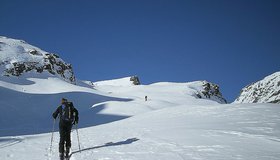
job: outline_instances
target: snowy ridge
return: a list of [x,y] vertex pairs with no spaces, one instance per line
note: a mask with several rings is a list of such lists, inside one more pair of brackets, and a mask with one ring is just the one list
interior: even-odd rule
[[112,86],[133,86],[133,81],[130,81],[130,78],[132,77],[126,77],[124,78],[117,79],[111,80],[107,80],[95,82],[93,82],[93,86],[105,86],[103,85]]
[[264,78],[264,79],[247,86],[242,89],[240,94],[238,98],[235,101],[235,103],[280,103],[280,72],[276,72],[276,73],[270,75]]
[[[226,99],[224,98],[223,97],[218,85],[205,81],[196,81],[194,82],[179,83],[171,82],[159,82],[152,84],[148,85],[144,85],[140,86],[144,89],[145,87],[145,94],[141,94],[141,97],[147,96],[154,91],[149,89],[152,88],[159,88],[157,89],[161,92],[157,94],[165,95],[165,91],[169,95],[173,90],[175,95],[179,93],[178,91],[185,93],[181,96],[185,96],[185,98],[189,96],[193,98],[204,99],[209,99],[215,101],[219,103],[227,103]],[[126,90],[130,90],[135,89],[136,86],[134,84],[132,80],[131,82],[131,77],[126,77],[124,78],[95,82],[86,81],[85,83],[97,89],[102,88],[101,90],[103,90],[108,93],[114,93],[117,89],[115,88],[122,87],[126,87]],[[119,90],[118,94],[121,92]],[[137,91],[138,93],[142,91]]]

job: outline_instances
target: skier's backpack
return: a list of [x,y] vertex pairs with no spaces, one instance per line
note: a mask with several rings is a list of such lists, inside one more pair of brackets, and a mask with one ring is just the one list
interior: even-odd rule
[[72,102],[67,102],[61,105],[61,119],[64,121],[69,122],[73,122],[74,119],[73,110],[74,107]]

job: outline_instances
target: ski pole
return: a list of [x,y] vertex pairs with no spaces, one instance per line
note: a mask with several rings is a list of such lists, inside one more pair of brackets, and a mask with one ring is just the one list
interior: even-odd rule
[[78,130],[78,125],[76,123],[76,127],[77,137],[79,149],[79,152],[81,152],[80,145],[79,137]]
[[52,146],[53,138],[54,130],[56,119],[54,119],[53,124],[52,133],[51,140],[50,153],[52,153]]

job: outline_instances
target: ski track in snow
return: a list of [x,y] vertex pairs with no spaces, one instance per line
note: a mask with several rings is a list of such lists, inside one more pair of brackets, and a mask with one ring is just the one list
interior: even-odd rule
[[9,137],[3,138],[0,137],[0,149],[3,148],[4,148],[14,145],[18,143],[20,143],[25,139],[18,137],[13,137],[7,138]]

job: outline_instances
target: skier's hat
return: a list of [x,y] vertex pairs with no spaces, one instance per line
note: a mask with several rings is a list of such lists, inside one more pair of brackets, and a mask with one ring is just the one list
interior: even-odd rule
[[67,102],[67,99],[65,98],[60,99],[65,102]]

